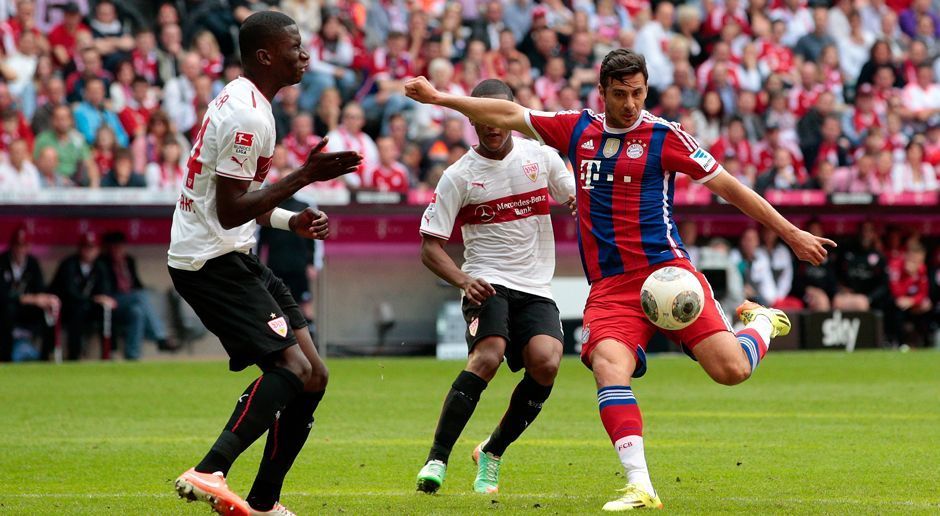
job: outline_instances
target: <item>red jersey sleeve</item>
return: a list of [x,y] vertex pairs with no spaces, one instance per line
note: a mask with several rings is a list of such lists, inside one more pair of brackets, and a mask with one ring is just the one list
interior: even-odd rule
[[661,157],[661,165],[664,170],[684,173],[690,176],[695,183],[705,183],[720,173],[723,169],[709,152],[702,148],[695,139],[676,124],[670,124],[670,128],[665,137]]
[[554,148],[563,154],[568,154],[571,137],[575,127],[582,114],[582,111],[570,111],[548,112],[525,109],[525,116],[526,123],[532,132],[536,135],[540,142]]

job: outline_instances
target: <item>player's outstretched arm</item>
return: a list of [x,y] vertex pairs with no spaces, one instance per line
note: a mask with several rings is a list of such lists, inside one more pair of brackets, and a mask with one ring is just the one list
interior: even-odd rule
[[421,255],[424,265],[442,279],[463,290],[468,299],[475,305],[480,305],[489,297],[495,294],[495,289],[482,278],[473,278],[460,269],[444,249],[445,240],[422,234],[422,251]]
[[836,243],[831,240],[813,235],[796,227],[785,218],[763,198],[728,173],[724,171],[705,183],[710,190],[735,206],[747,215],[773,230],[788,244],[799,259],[818,265],[826,259],[828,252],[825,246],[836,247]]
[[217,187],[217,213],[220,224],[226,229],[237,227],[253,219],[267,225],[271,225],[270,215],[276,206],[305,186],[313,182],[326,181],[356,171],[362,159],[358,153],[349,151],[332,153],[321,152],[328,140],[324,139],[312,150],[302,166],[269,187],[249,192],[250,181],[241,180],[219,176]]
[[438,105],[458,111],[476,122],[493,127],[517,131],[532,138],[537,138],[525,121],[525,108],[514,102],[506,100],[455,95],[439,92],[423,75],[415,78],[409,79],[405,83],[405,91],[407,96],[421,103]]

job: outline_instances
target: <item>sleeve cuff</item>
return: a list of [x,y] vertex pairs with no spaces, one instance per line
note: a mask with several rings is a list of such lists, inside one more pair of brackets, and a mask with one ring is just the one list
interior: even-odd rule
[[217,170],[216,169],[216,174],[224,177],[238,180],[247,181],[252,181],[254,177],[248,177],[231,174]]
[[693,180],[693,183],[699,184],[703,184],[715,178],[721,173],[725,171],[722,165],[717,164],[715,170],[707,175],[697,180]]
[[420,229],[421,234],[445,240],[449,240],[450,236],[448,235],[444,235],[425,229]]
[[531,119],[531,109],[524,109],[524,119],[526,124],[530,130],[535,136],[539,143],[543,145],[547,145],[546,144],[541,136],[534,126]]

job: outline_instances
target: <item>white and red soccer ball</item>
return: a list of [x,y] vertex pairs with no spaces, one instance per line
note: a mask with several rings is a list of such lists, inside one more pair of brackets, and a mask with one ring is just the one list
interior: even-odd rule
[[660,328],[667,330],[677,330],[685,328],[694,322],[702,312],[704,300],[704,292],[701,284],[692,272],[678,267],[668,266],[659,269],[650,274],[642,285],[640,298],[643,312],[652,323]]

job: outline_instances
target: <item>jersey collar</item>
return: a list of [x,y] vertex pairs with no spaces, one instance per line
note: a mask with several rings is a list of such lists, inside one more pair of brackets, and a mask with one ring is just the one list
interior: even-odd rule
[[603,125],[603,130],[608,133],[615,134],[624,134],[629,132],[635,129],[643,122],[646,112],[645,110],[641,110],[640,114],[634,124],[627,128],[613,128],[608,126],[606,122],[606,116]]

